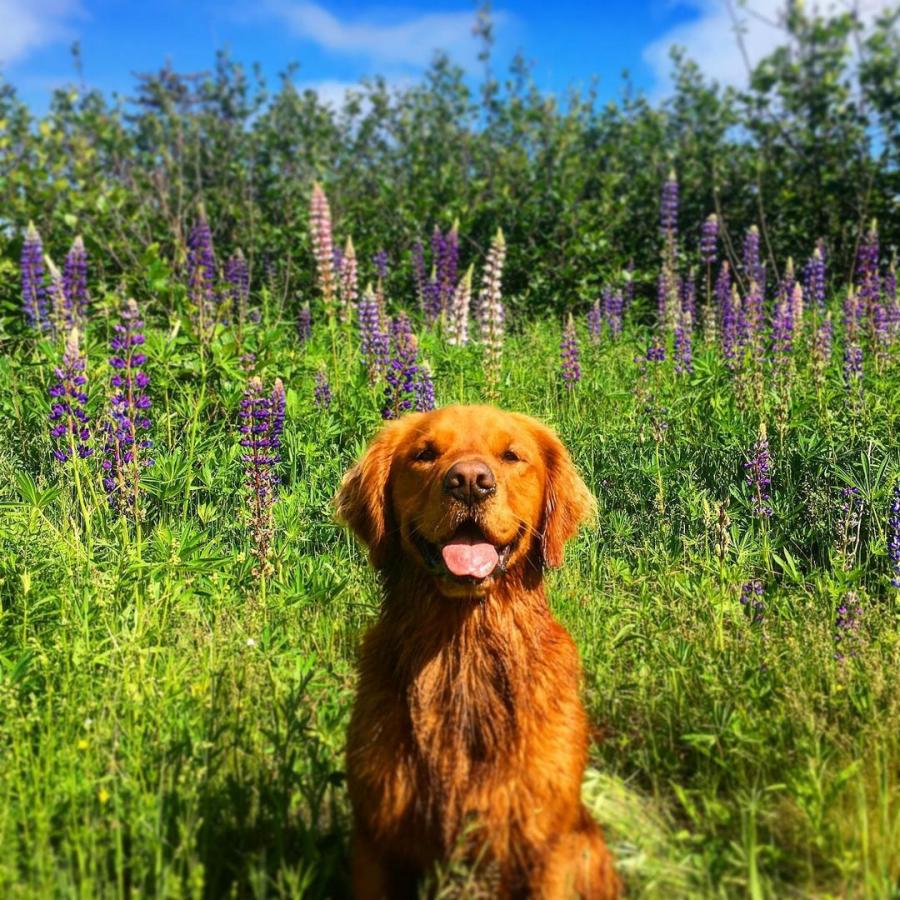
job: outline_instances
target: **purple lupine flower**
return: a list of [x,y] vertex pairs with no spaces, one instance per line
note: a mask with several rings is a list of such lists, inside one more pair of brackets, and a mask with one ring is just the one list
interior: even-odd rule
[[468,324],[472,290],[473,267],[471,264],[457,285],[450,302],[447,312],[446,326],[447,342],[452,345],[464,345],[468,343]]
[[22,245],[21,262],[22,309],[28,325],[42,331],[48,327],[46,294],[44,286],[44,257],[42,240],[34,224],[30,222]]
[[682,310],[674,335],[674,357],[675,365],[674,370],[676,374],[691,374],[693,370],[692,337],[693,327],[692,313],[688,310]]
[[758,438],[752,450],[750,458],[743,464],[746,472],[747,483],[752,492],[754,516],[765,518],[771,517],[773,511],[771,505],[771,461],[765,423],[761,423]]
[[561,354],[561,370],[563,383],[567,391],[572,391],[581,378],[580,355],[573,316],[569,314],[566,325],[563,331],[560,350]]
[[85,409],[88,399],[85,388],[87,381],[85,374],[86,359],[79,349],[79,337],[77,328],[73,328],[69,334],[60,366],[54,369],[56,381],[49,389],[51,404],[49,417],[51,438],[53,443],[52,453],[56,460],[63,463],[70,459],[73,453],[83,459],[92,455],[93,449],[89,446],[90,434],[89,418]]
[[866,314],[871,315],[873,305],[879,302],[881,290],[879,271],[879,264],[880,248],[877,223],[873,220],[869,229],[860,241],[857,253],[856,268],[856,282],[860,299]]
[[763,284],[754,280],[750,282],[747,294],[741,307],[741,322],[739,330],[742,344],[748,348],[751,361],[757,366],[762,365],[765,342],[764,338],[765,322]]
[[427,412],[435,409],[435,394],[433,376],[430,367],[427,363],[423,363],[419,374],[419,378],[415,387],[415,410],[419,412]]
[[760,624],[764,619],[765,614],[764,589],[762,582],[758,579],[753,579],[742,584],[740,602],[754,624]]
[[311,312],[309,303],[305,303],[298,311],[296,326],[298,340],[301,346],[307,343],[311,339],[312,323]]
[[622,331],[623,321],[623,312],[624,300],[621,292],[617,290],[615,291],[610,288],[605,288],[603,294],[603,315],[609,329],[611,336],[616,337],[620,335]]
[[665,350],[658,338],[654,337],[654,338],[646,353],[646,360],[650,362],[665,362]]
[[337,272],[338,284],[338,298],[340,317],[341,321],[346,324],[351,321],[354,308],[359,294],[358,287],[358,271],[356,254],[352,239],[348,237],[342,257],[342,263],[340,268]]
[[793,294],[796,282],[793,259],[788,256],[782,278],[778,286],[778,293],[777,297],[778,301],[789,300]]
[[241,453],[245,486],[248,496],[253,554],[258,561],[253,573],[258,577],[270,574],[273,569],[269,561],[274,537],[273,507],[276,499],[279,481],[276,467],[281,460],[280,450],[285,418],[286,397],[282,379],[276,379],[271,394],[264,393],[262,380],[257,376],[252,376],[241,401],[238,415]]
[[386,282],[388,275],[388,265],[389,259],[387,251],[382,248],[377,251],[373,257],[373,264],[375,268],[377,278]]
[[505,320],[505,309],[502,300],[502,277],[506,254],[506,243],[502,230],[499,228],[491,243],[483,274],[481,291],[479,297],[479,314],[480,338],[484,347],[484,365],[489,387],[489,393],[493,395],[500,380],[500,376]]
[[316,373],[315,380],[315,386],[313,394],[314,403],[319,410],[326,410],[330,408],[333,397],[331,387],[324,369],[320,368]]
[[216,263],[213,247],[211,230],[202,205],[188,239],[187,276],[189,297],[194,309],[198,330],[202,341],[208,341],[215,326],[216,316],[216,299],[215,295]]
[[224,278],[226,285],[226,294],[229,315],[236,316],[239,323],[243,323],[247,317],[249,297],[250,278],[248,265],[242,251],[238,248],[226,261],[224,269]]
[[861,400],[860,394],[862,389],[863,367],[863,352],[861,342],[861,329],[864,311],[862,298],[851,288],[846,295],[843,308],[844,354],[843,371],[845,386],[852,396],[853,408],[857,411]]
[[741,331],[745,327],[742,313],[741,302],[736,285],[732,285],[727,295],[720,300],[721,331],[721,348],[726,367],[734,373],[742,368],[744,354],[743,349],[744,343]]
[[89,302],[87,287],[87,255],[81,235],[75,237],[64,262],[63,273],[63,286],[68,306],[72,312],[73,318],[77,321],[83,321],[87,318]]
[[774,312],[772,324],[772,363],[779,368],[788,364],[792,357],[793,351],[794,321],[790,302],[786,299],[778,301]]
[[361,298],[357,308],[361,357],[367,371],[370,383],[375,383],[385,372],[389,359],[389,336],[382,329],[377,302],[372,287],[368,285]]
[[892,586],[900,590],[900,479],[895,483],[892,495],[888,520],[887,537],[887,544],[889,564],[892,571]]
[[641,411],[641,433],[643,434],[644,423],[648,422],[655,441],[661,444],[669,428],[669,424],[666,419],[667,409],[661,403],[659,397],[659,382],[660,366],[665,360],[665,351],[658,334],[654,334],[645,354],[635,356],[634,361],[638,368],[638,378],[635,384],[636,407]]
[[681,283],[681,291],[680,312],[690,314],[692,321],[696,318],[696,291],[695,284],[692,272],[690,277],[683,279]]
[[112,352],[109,363],[113,371],[110,381],[113,391],[110,401],[110,418],[106,425],[104,446],[105,456],[102,465],[105,486],[111,507],[117,514],[139,517],[140,467],[153,465],[153,460],[140,452],[153,446],[147,435],[151,427],[149,416],[151,401],[146,392],[149,385],[149,377],[143,369],[145,362],[143,324],[136,302],[129,298],[121,311],[121,322],[115,326],[110,345]]
[[724,322],[725,317],[731,296],[731,273],[729,264],[727,260],[723,260],[716,281],[715,290],[715,294],[719,312],[720,321]]
[[601,301],[598,297],[593,303],[589,309],[587,315],[587,322],[589,335],[592,343],[598,344],[601,338],[603,318],[603,309],[601,305]]
[[309,218],[313,253],[316,265],[317,280],[329,321],[334,317],[335,283],[331,215],[328,200],[320,184],[316,181],[312,188]]
[[46,294],[49,318],[52,328],[58,333],[64,333],[76,325],[73,307],[69,303],[65,293],[62,274],[49,257],[45,255],[45,264],[48,275],[48,282],[46,288]]
[[863,609],[858,595],[855,591],[851,591],[846,594],[836,613],[834,638],[835,646],[835,659],[843,661],[848,653],[851,657],[856,655],[859,641],[859,630],[863,615]]
[[386,375],[385,404],[382,410],[382,419],[398,419],[403,413],[414,408],[419,378],[419,367],[417,363],[417,343],[412,333],[410,321],[404,312],[391,320],[391,356]]
[[441,286],[436,274],[436,269],[433,268],[430,276],[425,285],[425,315],[427,323],[432,324],[440,319],[442,310],[441,307]]
[[344,251],[340,246],[334,245],[332,252],[332,268],[335,278],[339,279],[341,274],[344,262]]
[[716,214],[710,214],[704,222],[701,229],[700,254],[702,262],[708,266],[712,266],[716,262],[717,256],[718,220]]
[[826,274],[825,245],[823,240],[819,239],[813,252],[804,269],[804,295],[808,303],[814,303],[820,314],[824,314],[826,297]]
[[426,287],[427,279],[423,245],[421,239],[416,239],[413,245],[411,253],[412,259],[412,268],[416,293],[420,307],[427,321],[431,322],[429,305],[426,296]]
[[743,268],[748,281],[756,283],[760,296],[765,296],[765,268],[760,259],[760,236],[758,228],[753,224],[746,233],[743,246]]
[[677,234],[678,224],[678,215],[679,193],[677,177],[672,169],[663,185],[660,206],[660,227],[664,236],[673,241]]

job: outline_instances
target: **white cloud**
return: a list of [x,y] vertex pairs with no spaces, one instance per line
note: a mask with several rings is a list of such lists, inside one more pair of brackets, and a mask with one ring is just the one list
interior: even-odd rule
[[[699,64],[704,74],[724,84],[739,85],[747,81],[747,65],[738,44],[735,28],[736,21],[743,33],[743,42],[750,65],[754,65],[784,40],[784,32],[778,27],[779,17],[785,6],[785,0],[750,0],[745,7],[737,0],[719,0],[686,0],[681,4],[696,12],[694,21],[680,24],[646,47],[643,52],[643,58],[653,71],[655,77],[654,94],[663,95],[671,84],[671,61],[668,53],[672,45],[684,46],[688,56]],[[859,12],[864,22],[870,21],[882,10],[891,4],[891,0],[868,0],[859,4]],[[825,3],[818,4],[822,13],[833,9],[847,9],[846,4]]]
[[[430,61],[436,49],[446,50],[458,63],[469,64],[475,61],[477,49],[472,33],[475,17],[473,12],[428,13],[400,21],[377,21],[371,18],[340,19],[323,6],[313,2],[293,2],[289,0],[268,0],[264,7],[269,14],[281,20],[295,36],[309,40],[326,49],[344,55],[362,57],[382,63],[411,66],[426,66]],[[508,16],[498,11],[493,17],[495,26],[501,25]]]
[[[349,92],[354,91],[359,92],[364,88],[360,81],[347,81],[332,79],[319,80],[300,81],[295,84],[299,91],[311,90],[318,94],[321,102],[331,106],[336,110],[341,110]],[[386,88],[390,92],[407,87],[415,83],[414,79],[408,76],[399,75],[385,77]]]
[[71,26],[73,20],[83,15],[80,0],[0,0],[0,64],[6,65],[20,61],[34,50],[47,45],[74,38],[74,33]]

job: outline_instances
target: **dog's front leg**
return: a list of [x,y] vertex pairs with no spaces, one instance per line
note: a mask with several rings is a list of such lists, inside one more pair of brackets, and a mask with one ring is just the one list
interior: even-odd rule
[[366,836],[357,831],[353,834],[352,845],[352,887],[354,900],[417,900],[417,874],[408,867],[390,860],[380,853]]

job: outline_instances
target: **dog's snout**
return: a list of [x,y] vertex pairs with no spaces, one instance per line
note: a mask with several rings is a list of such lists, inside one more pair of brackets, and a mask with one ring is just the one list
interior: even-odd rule
[[451,467],[445,476],[443,484],[444,493],[449,495],[453,498],[469,505],[482,502],[492,495],[496,490],[496,481],[492,470],[483,462],[479,460],[459,461]]

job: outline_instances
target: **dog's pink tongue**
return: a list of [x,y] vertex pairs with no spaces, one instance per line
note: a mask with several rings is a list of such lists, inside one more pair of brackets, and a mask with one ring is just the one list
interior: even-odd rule
[[443,559],[449,571],[453,574],[460,577],[470,576],[477,578],[485,578],[493,572],[499,562],[499,558],[496,548],[489,543],[462,536],[455,536],[442,549]]

